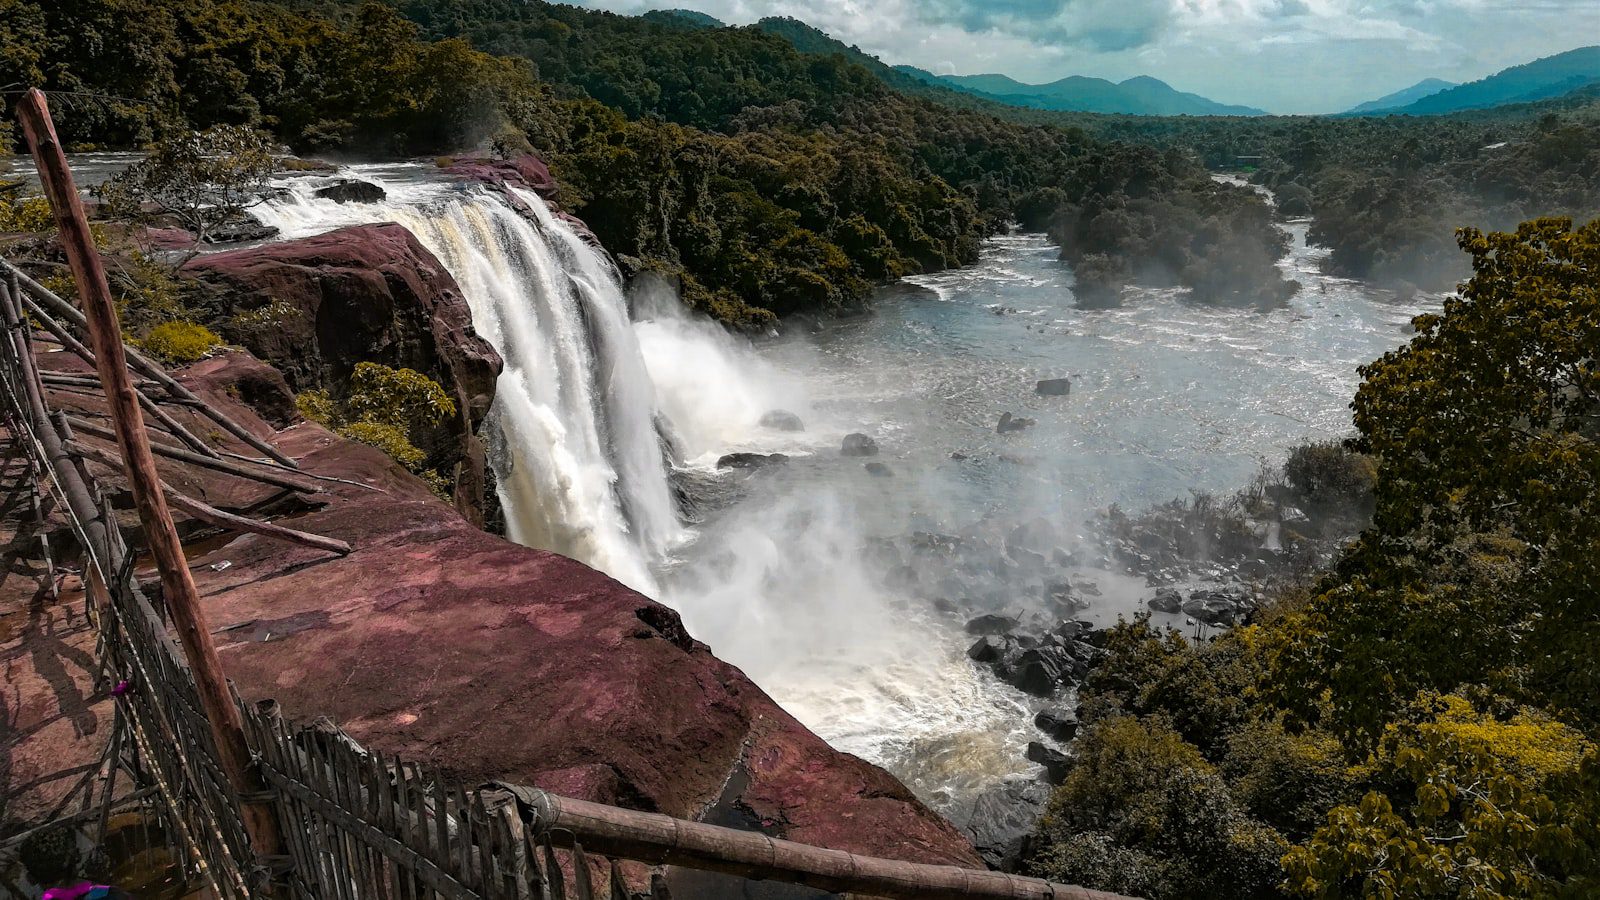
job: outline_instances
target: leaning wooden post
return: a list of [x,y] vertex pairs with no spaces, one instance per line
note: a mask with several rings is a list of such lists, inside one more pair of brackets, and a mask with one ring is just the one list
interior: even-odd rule
[[106,394],[117,441],[150,551],[159,569],[163,595],[196,682],[198,695],[212,730],[221,768],[240,800],[243,823],[257,857],[280,856],[280,842],[272,807],[261,799],[262,785],[250,762],[240,715],[229,694],[223,670],[161,486],[137,395],[130,378],[117,315],[101,259],[93,242],[84,210],[42,92],[31,88],[16,107],[43,185],[51,204],[60,238],[80,293],[99,375]]

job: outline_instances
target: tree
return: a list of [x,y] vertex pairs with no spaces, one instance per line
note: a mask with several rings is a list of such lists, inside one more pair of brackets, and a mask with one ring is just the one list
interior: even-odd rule
[[1503,719],[1477,711],[1467,699],[1453,695],[1432,700],[1433,716],[1423,723],[1392,725],[1381,742],[1375,768],[1380,790],[1369,791],[1357,804],[1336,807],[1309,842],[1292,850],[1284,859],[1289,889],[1310,897],[1470,898],[1476,900],[1537,896],[1591,896],[1600,884],[1600,753],[1579,732],[1536,712],[1521,711]]
[[1342,560],[1305,611],[1289,621],[1274,678],[1283,700],[1309,721],[1325,717],[1352,745],[1370,746],[1426,692],[1450,693],[1465,685],[1482,685],[1519,703],[1554,711],[1586,728],[1600,727],[1600,670],[1593,661],[1600,640],[1600,436],[1600,220],[1576,229],[1568,219],[1542,219],[1523,224],[1515,233],[1460,232],[1459,243],[1471,256],[1475,275],[1438,315],[1418,317],[1416,338],[1367,367],[1355,401],[1356,448],[1378,459],[1373,526]]
[[262,133],[240,126],[215,126],[202,132],[187,132],[160,142],[148,156],[132,165],[98,189],[98,196],[115,214],[133,220],[147,219],[151,210],[170,216],[192,234],[195,241],[184,261],[193,256],[219,226],[238,221],[248,208],[265,200],[269,194],[268,179],[277,167],[271,143]]

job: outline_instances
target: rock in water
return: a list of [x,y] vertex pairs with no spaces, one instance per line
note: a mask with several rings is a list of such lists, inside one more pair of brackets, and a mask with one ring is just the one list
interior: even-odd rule
[[725,455],[718,460],[717,465],[719,469],[729,468],[756,469],[786,463],[789,458],[784,454],[779,453],[769,454],[764,454],[744,452],[738,452]]
[[844,437],[840,453],[845,456],[876,456],[880,450],[874,439],[863,433],[852,433]]
[[1026,754],[1029,760],[1044,766],[1047,780],[1052,784],[1060,784],[1064,779],[1071,766],[1070,760],[1063,752],[1047,746],[1041,742],[1034,741],[1028,744]]
[[388,195],[380,185],[360,180],[347,179],[317,190],[315,194],[320,198],[332,200],[339,203],[355,202],[362,203],[375,203],[384,201]]
[[1061,378],[1046,379],[1036,382],[1036,394],[1047,396],[1069,396],[1071,385],[1070,378]]
[[1015,687],[1035,696],[1048,698],[1053,695],[1059,685],[1065,681],[1070,672],[1071,658],[1055,647],[1039,647],[1022,651],[1007,673],[996,672]]
[[1036,424],[1034,419],[1022,417],[1015,417],[1009,412],[1003,412],[998,422],[996,432],[1003,434],[1021,431]]
[[1017,779],[1007,782],[983,793],[974,802],[970,817],[962,829],[988,865],[1002,871],[1016,871],[1028,853],[1028,843],[1051,794],[1050,786],[1041,782]]
[[804,431],[805,427],[803,422],[797,414],[784,410],[771,410],[761,416],[759,423],[761,427],[779,431],[796,432]]
[[207,244],[219,244],[240,243],[269,240],[279,235],[279,230],[276,226],[265,225],[246,213],[241,219],[214,227],[207,235]]
[[1038,712],[1034,719],[1035,724],[1045,733],[1059,742],[1066,743],[1074,737],[1079,727],[1079,721],[1075,710],[1071,707],[1063,705],[1054,705]]
[[1007,616],[995,614],[984,614],[969,620],[966,624],[965,629],[969,634],[980,635],[1001,635],[1013,631],[1018,625],[1018,620]]
[[1002,659],[1008,647],[1008,642],[1002,637],[995,635],[986,635],[974,643],[967,651],[968,657],[976,662],[983,663],[995,663]]
[[1169,587],[1163,587],[1157,589],[1153,598],[1149,600],[1147,604],[1150,609],[1166,613],[1177,613],[1181,610],[1183,599],[1181,593],[1176,589]]
[[866,463],[864,467],[868,473],[878,477],[891,477],[893,474],[892,470],[884,463],[875,461]]

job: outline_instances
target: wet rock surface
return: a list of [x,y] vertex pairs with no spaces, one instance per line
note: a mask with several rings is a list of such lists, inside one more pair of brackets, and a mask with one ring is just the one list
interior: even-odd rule
[[1052,788],[1041,781],[1016,779],[1004,783],[980,795],[973,804],[972,809],[961,827],[990,867],[1005,871],[1016,871],[1029,851],[1029,840],[1049,800]]
[[1070,394],[1071,381],[1068,377],[1039,380],[1036,384],[1035,393],[1042,396],[1066,396]]
[[863,433],[850,433],[843,438],[840,451],[841,455],[849,457],[876,456],[879,452],[878,443],[871,437]]
[[772,410],[762,415],[758,423],[761,427],[778,431],[793,432],[801,432],[805,430],[804,422],[797,414],[784,410]]
[[343,179],[331,185],[317,189],[314,194],[318,197],[340,203],[356,202],[363,203],[377,203],[387,199],[387,192],[380,186],[374,183],[357,179]]
[[789,456],[780,453],[766,454],[744,452],[739,452],[724,455],[718,459],[717,464],[718,469],[734,468],[739,469],[758,469],[776,465],[780,465],[789,461]]
[[1018,417],[1009,412],[1003,412],[998,421],[996,428],[997,433],[1003,434],[1019,432],[1035,425],[1036,421],[1032,418]]

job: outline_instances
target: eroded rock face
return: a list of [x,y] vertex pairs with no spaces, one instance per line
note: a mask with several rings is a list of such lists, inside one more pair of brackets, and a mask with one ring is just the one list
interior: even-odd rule
[[470,311],[458,285],[443,265],[404,228],[393,223],[346,227],[310,238],[226,252],[194,259],[185,269],[203,284],[201,301],[222,335],[278,369],[294,391],[343,388],[357,362],[372,362],[417,370],[440,382],[456,401],[458,415],[417,441],[443,473],[453,476],[458,510],[480,525],[486,452],[476,433],[491,405],[502,364],[497,352],[472,328]]
[[508,185],[532,191],[548,199],[556,190],[557,185],[548,168],[541,160],[531,155],[524,155],[508,160],[481,158],[467,158],[455,160],[441,171],[465,180],[476,181],[491,185]]

